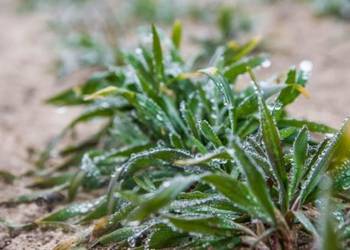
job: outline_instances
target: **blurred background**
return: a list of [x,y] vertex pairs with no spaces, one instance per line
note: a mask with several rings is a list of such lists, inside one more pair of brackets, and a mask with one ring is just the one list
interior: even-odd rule
[[[308,88],[310,98],[302,97],[289,111],[298,118],[308,118],[337,127],[349,115],[350,93],[350,0],[186,0],[16,0],[0,0],[0,26],[2,30],[0,37],[0,138],[2,145],[0,149],[0,169],[10,169],[19,174],[23,173],[29,168],[31,155],[62,129],[78,111],[73,109],[53,108],[44,104],[44,100],[58,91],[85,81],[92,72],[123,63],[119,56],[123,51],[136,49],[140,41],[150,39],[149,30],[152,23],[160,27],[164,35],[168,35],[174,21],[179,20],[183,23],[184,39],[181,50],[186,59],[199,61],[212,53],[212,47],[231,41],[243,42],[250,38],[260,36],[262,40],[259,50],[266,53],[271,60],[268,66],[259,73],[261,80],[273,74],[277,75],[284,72],[294,65],[312,68],[312,77]],[[12,192],[18,192],[14,186]],[[19,237],[17,244],[22,244]]]

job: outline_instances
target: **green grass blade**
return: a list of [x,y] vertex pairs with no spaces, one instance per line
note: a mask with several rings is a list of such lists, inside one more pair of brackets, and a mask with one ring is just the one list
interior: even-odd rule
[[153,24],[152,26],[153,44],[153,53],[156,67],[159,79],[164,80],[165,75],[164,74],[163,54],[161,46],[161,42],[156,28]]
[[274,210],[274,206],[270,196],[266,182],[260,169],[252,159],[245,151],[237,140],[232,141],[233,156],[237,163],[240,167],[244,173],[247,179],[250,192],[255,196],[255,198],[267,214],[272,222],[276,222],[275,214]]
[[185,102],[183,102],[180,104],[180,108],[181,114],[186,123],[187,127],[190,128],[191,131],[194,137],[198,139],[200,135],[197,127],[195,117],[192,111],[187,106]]
[[202,135],[216,147],[218,148],[219,147],[223,146],[223,144],[220,139],[214,131],[212,127],[210,125],[206,120],[202,121],[201,121],[200,125],[200,129],[202,133]]
[[174,24],[172,30],[172,36],[171,34],[172,41],[175,47],[175,48],[180,49],[181,42],[182,38],[182,26],[181,22],[177,20]]
[[222,148],[219,149],[213,152],[205,154],[199,157],[184,159],[176,160],[174,163],[175,165],[180,166],[185,166],[198,165],[208,163],[212,160],[214,159],[229,160],[231,159],[230,153],[229,155],[226,150]]
[[171,181],[163,183],[163,184],[158,191],[145,198],[143,202],[141,202],[137,208],[133,210],[129,216],[129,220],[134,220],[141,221],[143,220],[152,214],[157,212],[160,209],[167,205],[176,198],[176,196],[187,188],[198,179],[198,177],[190,176],[188,177],[174,177]]
[[199,71],[207,75],[214,83],[219,92],[221,93],[224,101],[224,104],[227,108],[229,112],[229,119],[232,131],[235,132],[237,125],[236,126],[237,120],[235,113],[234,93],[230,85],[224,77],[218,71],[218,69],[214,68],[211,68]]
[[49,221],[64,221],[75,217],[84,215],[92,211],[102,203],[106,201],[105,197],[100,197],[100,198],[90,201],[88,201],[80,203],[76,203],[63,208],[56,211],[38,220],[39,222],[42,221],[46,222]]
[[331,182],[328,176],[322,186],[326,189],[324,192],[322,199],[321,215],[320,222],[321,232],[321,236],[319,239],[319,246],[318,246],[320,250],[340,250],[345,248],[341,244],[339,232],[337,232],[337,227],[334,213],[335,211],[335,205],[332,200],[331,195]]
[[295,194],[300,183],[302,179],[302,176],[305,170],[305,166],[308,154],[308,144],[309,136],[308,131],[306,127],[304,127],[299,133],[293,145],[293,160],[291,176],[291,182],[289,192],[289,196],[290,198]]
[[341,130],[337,134],[333,136],[332,140],[320,156],[317,162],[312,166],[307,178],[302,188],[302,191],[300,195],[301,202],[305,201],[310,193],[316,188],[325,172],[328,170],[333,172],[338,166],[342,166],[338,164],[345,160],[349,159],[350,133],[350,120],[346,120]]
[[309,131],[319,133],[333,133],[337,131],[335,129],[323,124],[312,122],[306,120],[288,119],[282,119],[278,121],[278,125],[284,127],[291,127],[302,128],[305,126],[307,127]]
[[235,235],[235,231],[229,228],[225,228],[222,224],[221,220],[217,217],[207,217],[209,216],[196,218],[191,217],[169,216],[167,216],[167,219],[177,228],[178,228],[183,231],[187,232],[198,233],[206,235],[228,236],[232,236]]
[[137,154],[131,157],[123,166],[123,178],[134,175],[137,172],[145,169],[152,166],[152,162],[154,165],[158,159],[159,160],[170,162],[174,162],[179,159],[184,158],[188,158],[192,155],[183,150],[176,149],[170,148],[155,148]]
[[228,175],[210,174],[212,175],[207,175],[201,178],[203,181],[213,186],[217,191],[225,196],[231,200],[235,205],[241,209],[246,211],[251,214],[256,215],[258,205],[251,194],[248,187],[240,181]]
[[264,56],[254,56],[256,57],[249,58],[246,60],[245,60],[242,62],[235,63],[227,67],[224,71],[224,77],[230,81],[235,81],[238,76],[243,74],[247,73],[247,69],[248,67],[252,69],[253,69],[260,66],[266,61],[266,57]]
[[124,241],[125,241],[134,234],[134,232],[135,228],[131,227],[122,227],[124,228],[120,228],[110,233],[103,236],[97,240],[96,244],[99,244],[103,246],[108,245],[112,243],[118,243]]
[[296,69],[292,69],[288,72],[287,77],[285,83],[287,86],[282,90],[277,98],[277,102],[281,104],[280,105],[284,107],[291,103],[295,101],[295,100],[300,94],[300,90],[297,89],[296,86],[304,87],[308,81],[309,73],[307,73],[302,71],[298,72]]
[[260,119],[260,123],[263,140],[268,157],[276,179],[278,183],[280,196],[279,200],[282,211],[286,213],[288,206],[288,179],[284,161],[284,156],[281,143],[279,132],[272,115],[265,102],[262,96],[262,94],[253,75],[251,71],[250,72],[256,88],[259,107]]
[[261,40],[259,37],[257,37],[252,39],[238,48],[230,49],[229,50],[227,54],[226,56],[225,54],[226,63],[230,63],[228,64],[234,63],[238,61],[251,52],[258,46]]
[[71,180],[69,185],[68,192],[68,199],[69,201],[73,201],[76,196],[77,193],[79,188],[81,185],[86,174],[84,171],[79,171]]
[[187,234],[179,232],[174,231],[171,227],[164,224],[160,224],[155,227],[157,228],[152,231],[152,232],[148,238],[146,242],[147,242],[146,248],[151,249],[168,249],[172,248],[179,247],[183,244],[183,241],[186,242],[188,237]]

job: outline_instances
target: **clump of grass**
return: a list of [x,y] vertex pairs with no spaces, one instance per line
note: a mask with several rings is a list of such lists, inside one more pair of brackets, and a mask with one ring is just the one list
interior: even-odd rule
[[[132,0],[128,1],[110,0],[96,0],[62,1],[57,2],[53,1],[32,0],[24,3],[39,6],[55,6],[50,9],[53,17],[50,25],[60,37],[57,65],[58,76],[66,76],[80,69],[89,67],[96,68],[106,68],[111,65],[122,64],[123,58],[120,54],[123,49],[136,46],[137,39],[134,34],[128,31],[133,30],[139,30],[139,33],[145,33],[149,23],[157,23],[167,28],[171,28],[171,24],[177,19],[184,20],[188,23],[199,27],[199,22],[207,25],[212,28],[219,27],[218,35],[205,38],[204,41],[193,41],[199,47],[203,45],[208,49],[230,39],[236,38],[238,34],[249,30],[251,23],[249,18],[243,14],[243,11],[233,4],[224,4],[222,0],[215,4],[190,3],[184,0],[175,2],[167,0]],[[208,56],[205,53],[202,57]]]
[[[135,52],[122,54],[127,65],[111,68],[107,71],[93,75],[85,84],[67,90],[49,99],[48,103],[60,106],[85,105],[85,111],[68,125],[61,135],[54,140],[40,162],[42,179],[32,185],[50,188],[45,194],[54,188],[66,191],[68,200],[72,201],[80,191],[102,190],[99,197],[71,204],[37,220],[35,224],[55,223],[60,224],[68,223],[76,225],[94,224],[72,240],[60,244],[58,248],[87,243],[90,247],[113,244],[117,248],[134,248],[227,249],[248,247],[262,249],[293,249],[317,246],[321,249],[344,249],[349,243],[349,216],[347,212],[349,179],[349,144],[350,122],[346,121],[339,132],[325,125],[289,118],[285,110],[305,89],[309,74],[301,69],[291,68],[284,77],[261,83],[252,72],[266,64],[266,56],[252,53],[259,42],[255,38],[245,44],[230,43],[219,47],[204,69],[195,68],[181,57],[181,24],[175,23],[171,40],[161,41],[156,28],[152,26],[152,40],[150,44],[143,44]],[[102,118],[105,126],[88,140],[65,148],[56,153],[69,158],[68,162],[55,168],[55,173],[43,168],[59,140],[79,124]],[[236,89],[235,84],[241,75],[249,75],[252,83],[243,89]],[[320,143],[313,137],[315,133],[327,135]],[[26,201],[39,197],[42,193],[29,197]]]
[[350,18],[350,1],[348,0],[313,0],[314,4],[318,12],[323,15],[332,15],[339,18],[349,20]]
[[72,4],[82,4],[85,2],[90,1],[88,0],[74,0],[76,1],[66,0],[57,1],[51,0],[20,0],[18,4],[18,9],[21,11],[30,11],[42,9],[49,9],[53,7],[55,7],[55,8],[63,5]]

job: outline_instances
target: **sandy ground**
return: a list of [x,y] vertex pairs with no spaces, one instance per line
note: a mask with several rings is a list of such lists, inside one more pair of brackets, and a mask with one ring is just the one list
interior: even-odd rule
[[[48,31],[46,24],[48,17],[38,13],[19,15],[16,11],[12,0],[0,0],[0,26],[3,30],[0,40],[0,170],[7,170],[17,175],[22,174],[32,168],[29,157],[32,150],[40,148],[70,120],[74,112],[62,115],[55,109],[43,105],[43,100],[63,87],[55,82],[55,76],[52,70],[54,59],[53,47],[54,35]],[[272,67],[270,71],[278,72],[286,69],[292,64],[297,64],[306,59],[313,62],[314,67],[312,80],[308,88],[311,94],[311,99],[302,98],[291,108],[291,112],[299,117],[306,117],[338,127],[346,116],[350,114],[348,107],[350,100],[348,96],[350,92],[350,25],[330,18],[322,19],[314,17],[309,9],[291,2],[285,2],[274,6],[258,8],[260,14],[255,16],[257,24],[254,33],[263,35],[266,39],[266,45],[271,54]],[[22,234],[12,239],[8,237],[5,230],[0,229],[0,249],[51,249],[60,239],[64,238],[63,233],[58,231],[44,231],[38,230]],[[19,223],[29,222],[46,212],[46,208],[34,204],[11,207],[0,207],[0,217]],[[14,185],[5,184],[0,179],[0,202],[16,194],[28,192],[23,183],[17,181]]]
[[[2,30],[0,37],[0,164],[0,170],[6,170],[16,175],[21,175],[33,167],[29,157],[33,149],[42,148],[50,138],[66,125],[72,114],[68,113],[62,115],[55,109],[43,105],[43,100],[63,87],[55,84],[55,75],[52,70],[54,61],[53,44],[54,36],[47,31],[47,17],[39,14],[31,14],[19,15],[16,11],[16,6],[12,0],[0,0],[0,26]],[[58,233],[36,231],[21,235],[14,239],[9,239],[6,235],[5,231],[0,229],[0,249],[51,249],[54,243],[62,237]],[[14,222],[21,223],[29,222],[45,212],[45,208],[31,204],[10,208],[0,207],[0,217]],[[22,181],[10,186],[0,181],[0,202],[18,194],[28,192]]]
[[309,99],[301,97],[290,109],[291,113],[297,117],[308,118],[315,121],[323,122],[338,128],[346,117],[350,115],[349,105],[350,83],[350,23],[343,22],[332,18],[320,18],[312,15],[312,10],[306,5],[299,5],[291,2],[281,3],[281,4],[264,8],[264,21],[258,21],[259,25],[257,29],[257,33],[261,32],[266,39],[267,47],[271,54],[272,68],[272,72],[280,72],[292,65],[297,65],[304,60],[310,60],[313,64],[313,68],[312,75],[308,89],[311,95]]

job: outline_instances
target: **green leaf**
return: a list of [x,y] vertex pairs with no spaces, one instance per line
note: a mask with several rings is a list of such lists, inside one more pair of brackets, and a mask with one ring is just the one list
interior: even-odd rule
[[[245,96],[243,100],[240,100],[237,106],[236,111],[236,116],[239,118],[247,118],[245,117],[253,114],[259,110],[258,99],[256,94],[250,94],[247,96]],[[282,88],[277,85],[272,85],[274,86],[268,86],[264,88],[260,87],[261,91],[260,91],[263,98],[266,100],[270,97],[279,92]],[[247,70],[248,72],[252,70],[251,69]]]
[[175,165],[180,166],[185,166],[198,165],[208,163],[212,160],[214,159],[229,160],[231,159],[230,153],[229,155],[226,150],[222,148],[219,149],[210,153],[208,153],[199,157],[184,159],[176,160],[174,163]]
[[302,179],[305,170],[308,153],[308,144],[309,136],[308,131],[306,127],[304,127],[299,133],[293,144],[293,161],[291,175],[291,182],[289,192],[290,199],[292,197],[297,190],[298,187]]
[[278,125],[284,127],[291,127],[302,128],[305,126],[307,127],[309,131],[313,132],[322,133],[334,133],[336,130],[326,125],[317,123],[315,122],[311,122],[306,120],[288,119],[283,119],[278,121]]
[[208,141],[212,142],[215,147],[219,147],[223,146],[223,144],[208,122],[206,120],[202,120],[200,124],[200,129],[202,133],[202,134]]
[[138,207],[132,211],[128,218],[131,220],[135,220],[142,221],[150,215],[157,212],[160,209],[167,205],[173,200],[174,200],[179,193],[183,191],[187,188],[199,178],[194,176],[190,176],[188,177],[176,177],[169,181],[164,183],[157,192],[147,195]]
[[289,127],[287,128],[282,129],[278,132],[280,133],[280,137],[281,141],[286,140],[290,137],[296,134],[297,134],[298,130],[298,129],[293,127]]
[[350,162],[348,161],[346,161],[339,165],[335,171],[331,171],[330,173],[332,178],[334,182],[334,188],[337,190],[341,191],[348,190],[350,186]]
[[233,140],[232,143],[233,153],[232,151],[233,156],[237,163],[243,171],[247,179],[250,192],[255,196],[255,198],[266,213],[271,221],[275,223],[276,221],[274,209],[275,209],[273,204],[264,178],[259,167],[257,166],[255,162],[245,151],[237,140]]
[[[157,96],[157,90],[159,89],[159,85],[158,81],[155,80],[153,74],[154,74],[153,57],[149,59],[147,54],[146,58],[144,55],[145,60],[150,64],[148,71],[142,62],[137,56],[133,55],[128,55],[127,58],[127,62],[132,66],[135,71],[141,85],[143,91],[149,96]],[[143,49],[145,56],[145,49]],[[148,60],[151,60],[151,62],[148,62]]]
[[227,81],[221,73],[219,73],[217,68],[210,68],[202,70],[199,72],[206,74],[214,83],[216,87],[221,94],[223,98],[224,102],[223,101],[224,104],[227,108],[229,112],[229,119],[232,131],[234,132],[236,129],[237,118],[235,114],[234,95],[234,93],[231,87]]
[[128,161],[121,166],[121,168],[117,168],[110,181],[108,190],[107,201],[109,210],[111,211],[115,204],[114,193],[117,186],[119,189],[124,180],[126,180],[131,177],[138,172],[152,167],[164,165],[163,161],[173,162],[178,159],[192,156],[185,151],[177,149],[167,148],[155,148],[132,156]]
[[190,129],[192,133],[195,138],[199,138],[199,132],[196,123],[195,117],[191,110],[187,107],[185,102],[183,102],[180,104],[180,108],[181,114],[186,123],[186,124]]
[[241,61],[228,66],[224,71],[224,77],[230,81],[234,81],[238,76],[246,73],[248,67],[252,69],[253,69],[260,66],[266,61],[266,57],[264,56],[254,56],[256,57],[249,58],[245,60],[242,63]]
[[91,95],[87,95],[84,99],[88,101],[90,100],[103,99],[103,98],[108,96],[113,95],[117,92],[117,88],[113,86],[109,86],[107,87],[102,89],[97,91],[97,92],[92,93]]
[[81,216],[88,213],[92,211],[102,203],[106,201],[105,197],[101,197],[92,201],[88,201],[80,203],[76,203],[63,208],[56,211],[38,220],[39,222],[44,221],[44,222],[51,221],[64,221],[74,217]]
[[164,224],[160,224],[156,226],[156,227],[152,232],[148,238],[146,242],[147,242],[147,246],[146,247],[150,249],[161,249],[168,248],[179,247],[183,241],[187,238],[186,235],[187,234],[176,232],[170,227]]
[[256,95],[250,95],[241,101],[238,105],[236,109],[236,115],[240,118],[249,115],[258,111],[258,104]]
[[331,182],[329,178],[325,178],[325,182],[323,185],[325,189],[322,202],[320,223],[321,227],[321,235],[319,239],[319,249],[324,250],[340,250],[345,248],[341,244],[340,238],[339,236],[339,232],[337,232],[336,221],[334,217],[335,208],[331,198],[331,193],[330,195],[331,189]]
[[214,83],[217,88],[223,96],[224,100],[224,103],[230,107],[233,107],[234,102],[234,98],[233,91],[228,83],[224,77],[219,73],[217,68],[210,68],[206,69],[200,70],[200,72],[206,74]]
[[180,47],[182,36],[182,26],[181,22],[177,20],[174,24],[172,30],[172,36],[171,34],[172,41],[174,45],[177,49],[180,49]]
[[86,172],[82,171],[80,171],[71,179],[70,184],[68,190],[68,199],[69,201],[73,201],[76,196],[77,192],[83,181],[86,175]]
[[331,138],[326,138],[317,146],[316,150],[312,156],[311,159],[308,164],[306,169],[305,170],[304,177],[308,176],[309,174],[312,170],[312,166],[314,166],[319,159],[320,159],[322,154],[325,150],[328,145],[329,145],[330,139]]
[[272,115],[263,99],[262,94],[256,82],[254,76],[253,78],[255,82],[259,106],[260,119],[260,123],[263,140],[268,157],[276,179],[278,183],[279,187],[279,194],[280,192],[279,200],[282,211],[286,211],[288,207],[288,179],[285,167],[284,161],[284,157],[280,138],[279,131],[273,119]]
[[133,178],[137,185],[143,189],[148,192],[152,192],[156,190],[156,188],[155,186],[150,179],[146,176],[142,178],[142,177],[133,176],[135,177]]
[[107,202],[104,201],[99,204],[91,211],[86,214],[85,213],[79,221],[79,223],[86,223],[91,222],[94,220],[100,219],[104,216],[107,215]]
[[192,136],[191,135],[189,142],[190,140],[191,145],[198,150],[199,153],[206,154],[208,150],[207,149],[203,143],[199,140]]
[[228,51],[225,56],[226,62],[227,60],[226,64],[231,63],[237,62],[238,61],[255,49],[259,44],[261,39],[260,37],[255,37],[257,38],[254,38],[249,41],[241,46],[237,48],[231,48],[229,47]]
[[149,121],[156,126],[154,127],[163,134],[167,133],[163,130],[165,129],[169,132],[175,134],[177,133],[174,127],[167,114],[163,111],[161,107],[149,98],[143,95],[137,94],[137,98],[135,104],[134,104],[136,108],[139,112],[140,116],[142,116],[148,121]]
[[182,147],[183,149],[184,145],[182,139],[179,135],[175,134],[171,134],[169,135],[170,139],[170,143],[172,147],[181,149]]
[[118,100],[114,99],[114,100],[110,99],[112,100],[107,100],[99,101],[95,103],[87,109],[81,114],[72,121],[70,123],[67,127],[66,130],[70,129],[74,127],[78,124],[83,122],[87,122],[93,119],[100,118],[107,118],[112,117],[115,113],[117,111],[125,108],[126,106],[125,102]]
[[[82,183],[85,188],[90,189],[94,189],[100,187],[103,183],[104,179],[101,171],[97,165],[96,162],[94,158],[94,151],[91,151],[83,155],[80,168],[85,174],[84,179]],[[100,156],[100,153],[96,155]]]
[[118,95],[122,96],[132,105],[138,110],[140,116],[147,121],[151,122],[155,127],[159,131],[165,135],[164,129],[168,130],[168,132],[176,134],[174,127],[168,116],[160,106],[151,99],[145,95],[137,93],[124,89],[115,87],[111,87],[108,91],[109,93],[113,93],[114,95]]
[[258,130],[259,126],[259,120],[254,117],[250,117],[252,118],[248,118],[242,125],[240,123],[238,126],[237,134],[240,138],[244,138],[252,134],[256,131]]
[[306,199],[317,186],[319,183],[322,177],[327,170],[331,171],[335,171],[337,167],[342,165],[340,163],[345,161],[349,159],[350,133],[350,120],[346,120],[343,126],[339,132],[334,135],[331,141],[321,155],[317,162],[312,167],[311,165],[311,170],[308,174],[307,179],[304,184],[300,196],[302,202],[306,200]]
[[207,175],[201,178],[202,180],[211,185],[219,192],[231,200],[235,205],[241,209],[246,211],[254,215],[256,215],[258,205],[252,196],[250,192],[248,187],[240,181],[239,181],[228,175],[211,174],[213,175]]
[[118,72],[114,70],[109,70],[111,71],[106,71],[94,73],[85,83],[63,91],[48,99],[46,102],[53,105],[62,106],[81,105],[88,104],[92,101],[85,100],[85,96],[90,95],[102,89],[112,85],[117,85],[121,84],[124,80],[124,75],[122,72]]
[[289,104],[293,102],[300,94],[300,91],[295,87],[297,86],[304,87],[306,84],[308,80],[308,75],[310,75],[303,71],[297,72],[297,70],[296,69],[292,69],[288,72],[287,77],[286,82],[285,82],[287,86],[282,90],[277,98],[277,102],[279,102],[282,107],[284,107]]
[[126,240],[134,234],[134,232],[135,228],[131,227],[122,227],[124,228],[120,228],[110,233],[103,236],[97,240],[97,244],[100,244],[104,246],[113,243],[118,243]]
[[153,24],[152,26],[153,44],[153,53],[156,67],[158,75],[159,75],[160,79],[164,79],[165,75],[164,74],[163,55],[161,46],[161,42],[157,31],[155,26]]
[[233,8],[229,8],[229,7],[224,6],[220,8],[218,12],[217,25],[219,27],[221,35],[223,39],[228,39],[232,36],[233,30],[233,18],[235,14],[235,10]]
[[[132,210],[136,207],[134,204],[126,203],[122,203],[122,205],[118,207],[118,209],[106,219],[108,220],[103,222],[106,222],[95,226],[94,231],[101,235],[101,233],[104,233],[113,230],[117,226],[124,220],[125,220]],[[82,221],[85,221],[86,217],[90,216],[89,215],[89,214],[85,217],[84,217]],[[107,212],[108,208],[104,210]]]
[[123,166],[123,177],[131,176],[132,175],[141,170],[152,166],[152,164],[149,164],[157,160],[161,160],[170,162],[174,162],[179,159],[182,158],[187,157],[187,158],[191,156],[190,154],[185,151],[177,149],[167,148],[156,148],[148,151],[145,151],[135,155],[128,160]]
[[166,218],[177,228],[183,231],[188,232],[204,234],[208,235],[227,236],[231,236],[235,235],[235,231],[232,230],[232,228],[228,228],[223,222],[220,218],[216,217],[209,216],[196,218],[196,217],[173,216],[167,215]]
[[107,152],[106,158],[123,157],[128,157],[133,154],[139,153],[146,150],[150,149],[153,145],[148,143],[139,143],[141,144],[131,145],[130,145],[113,150],[108,153]]
[[337,170],[342,170],[341,168],[345,162],[346,165],[349,162],[350,158],[350,119],[347,119],[343,125],[341,129],[335,137],[337,141],[332,154],[332,158],[330,163],[327,169],[327,171],[333,172],[337,172]]

